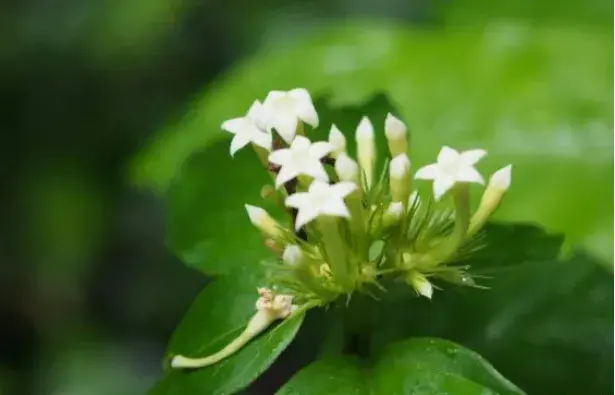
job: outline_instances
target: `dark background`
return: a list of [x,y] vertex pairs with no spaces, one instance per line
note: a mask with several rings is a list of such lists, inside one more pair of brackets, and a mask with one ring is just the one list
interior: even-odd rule
[[135,394],[143,392],[159,374],[160,359],[170,334],[205,280],[182,264],[164,245],[164,202],[154,194],[131,186],[125,168],[156,131],[180,119],[188,106],[217,77],[237,61],[258,51],[262,45],[289,45],[332,21],[378,16],[399,24],[439,30],[453,23],[468,24],[481,23],[490,18],[515,18],[526,23],[612,29],[612,4],[600,1],[521,1],[512,6],[473,1],[467,10],[458,4],[424,0],[402,1],[203,1],[162,0],[114,1],[75,0],[53,1],[1,1],[0,6],[0,128],[2,135],[0,150],[0,394]]

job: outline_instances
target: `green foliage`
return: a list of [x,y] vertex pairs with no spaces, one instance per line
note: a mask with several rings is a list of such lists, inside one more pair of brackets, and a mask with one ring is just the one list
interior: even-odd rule
[[[168,354],[200,357],[216,352],[221,349],[242,331],[250,317],[255,313],[256,289],[254,285],[257,281],[248,275],[240,278],[225,277],[215,280],[199,295],[173,335],[168,348]],[[303,314],[299,314],[271,328],[261,336],[251,342],[232,357],[212,366],[192,371],[168,371],[165,377],[150,393],[160,395],[203,393],[212,394],[234,393],[244,388],[266,370],[293,339],[303,320]]]
[[[167,132],[135,161],[135,180],[164,192],[168,205],[168,246],[189,265],[208,275],[224,275],[207,288],[179,327],[169,347],[169,352],[200,356],[216,350],[241,330],[254,310],[255,286],[262,285],[257,262],[270,256],[258,231],[250,225],[242,204],[260,204],[259,188],[268,181],[254,154],[245,149],[232,160],[228,154],[228,140],[218,127],[223,120],[242,115],[253,99],[264,97],[268,90],[305,86],[320,97],[316,104],[322,123],[310,136],[325,137],[332,121],[349,137],[350,149],[354,150],[352,134],[362,115],[369,115],[380,135],[387,110],[399,115],[411,126],[413,167],[431,162],[442,144],[463,148],[485,147],[490,154],[482,170],[513,162],[513,185],[498,214],[500,221],[537,223],[564,233],[568,241],[576,242],[573,254],[558,261],[563,240],[531,225],[491,225],[483,233],[486,247],[466,260],[487,290],[459,289],[444,283],[431,303],[393,287],[382,297],[374,314],[368,361],[340,355],[344,338],[339,320],[321,320],[316,329],[325,339],[309,346],[320,347],[322,358],[297,374],[279,393],[395,394],[399,393],[522,394],[475,353],[441,340],[403,340],[412,337],[435,336],[452,340],[483,355],[506,376],[530,394],[574,393],[599,394],[609,392],[612,379],[613,284],[611,275],[597,264],[595,254],[608,259],[612,251],[612,142],[609,128],[612,104],[610,86],[610,38],[598,30],[587,32],[497,24],[484,33],[470,31],[420,32],[365,24],[333,29],[293,49],[247,60],[208,92],[181,124]],[[228,393],[245,387],[267,368],[293,338],[301,321],[285,322],[221,364],[193,372],[171,372],[152,392],[157,395],[218,391]],[[578,245],[586,247],[592,254],[579,253]]]
[[318,361],[299,372],[279,391],[277,395],[342,394],[434,394],[438,393],[471,395],[478,394],[523,395],[523,392],[499,374],[490,364],[477,354],[454,343],[438,339],[414,339],[392,344],[381,354],[368,362],[349,357],[338,356]]

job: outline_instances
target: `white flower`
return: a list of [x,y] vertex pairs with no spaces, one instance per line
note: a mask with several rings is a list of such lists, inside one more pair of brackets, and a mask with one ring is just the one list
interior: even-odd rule
[[315,109],[310,96],[307,90],[302,88],[297,88],[286,92],[282,91],[271,91],[267,96],[263,104],[267,114],[267,119],[266,126],[269,128],[275,128],[279,135],[289,144],[293,141],[297,128],[299,122],[302,121],[316,128],[319,123],[318,115]]
[[282,149],[272,152],[269,156],[269,161],[281,167],[276,179],[276,187],[279,187],[294,178],[302,174],[310,176],[324,181],[328,181],[328,176],[320,160],[329,153],[332,149],[331,145],[327,142],[321,142],[311,143],[308,138],[301,136],[297,136],[293,141],[289,148]]
[[251,142],[269,151],[271,150],[272,142],[272,137],[270,131],[265,128],[265,111],[261,103],[258,100],[253,103],[245,117],[236,118],[225,121],[220,128],[234,134],[230,148],[231,157],[240,149],[244,147]]
[[489,181],[488,188],[498,189],[503,191],[507,191],[511,185],[512,165],[508,165],[496,171],[491,177]]
[[321,215],[325,215],[349,218],[350,216],[348,209],[343,199],[357,188],[353,182],[341,182],[334,185],[330,185],[325,182],[318,180],[314,180],[310,186],[308,192],[299,192],[287,197],[285,202],[286,206],[298,209],[295,226],[297,230],[317,217]]
[[333,155],[337,157],[339,155],[346,152],[346,148],[347,142],[345,137],[341,131],[334,125],[332,125],[330,131],[328,139],[329,143],[333,146]]
[[425,166],[419,169],[415,175],[415,179],[429,180],[433,180],[433,190],[436,201],[441,197],[458,182],[484,184],[483,178],[480,174],[473,166],[486,155],[486,151],[481,149],[476,149],[465,151],[460,153],[450,147],[444,146],[439,153],[436,163]]

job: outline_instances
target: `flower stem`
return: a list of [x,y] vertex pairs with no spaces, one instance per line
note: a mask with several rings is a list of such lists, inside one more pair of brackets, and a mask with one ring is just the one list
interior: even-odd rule
[[321,216],[318,219],[318,228],[322,236],[322,243],[324,247],[324,252],[326,256],[326,260],[330,268],[336,282],[338,282],[346,292],[350,293],[353,289],[354,283],[356,276],[352,276],[352,271],[349,266],[350,265],[349,258],[346,251],[346,247],[341,235],[339,227],[340,223],[337,217]]
[[446,261],[452,257],[465,239],[469,224],[470,218],[470,213],[469,192],[467,184],[457,184],[453,189],[453,197],[455,209],[455,223],[453,231],[435,253],[436,258],[434,264],[438,264]]

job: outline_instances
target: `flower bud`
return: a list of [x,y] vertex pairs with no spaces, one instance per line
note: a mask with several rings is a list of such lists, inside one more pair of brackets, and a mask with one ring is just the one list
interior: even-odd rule
[[389,113],[385,120],[385,133],[387,140],[390,153],[393,158],[401,154],[406,154],[408,149],[407,136],[407,129],[404,123],[393,115]]
[[383,227],[388,227],[393,225],[398,222],[401,218],[404,212],[404,206],[402,202],[392,202],[388,207],[383,216]]
[[298,245],[291,245],[293,244],[287,246],[284,250],[282,257],[283,261],[287,264],[292,266],[296,266],[302,263],[304,258],[304,255],[301,249]]
[[356,133],[358,160],[366,181],[366,186],[369,190],[373,181],[373,174],[376,157],[375,141],[373,125],[365,115],[361,120],[357,128]]
[[415,270],[413,270],[407,275],[406,280],[408,284],[412,286],[418,294],[430,299],[432,298],[433,291],[433,287],[429,280],[421,273]]
[[470,224],[466,235],[469,237],[476,233],[485,223],[492,214],[496,211],[509,188],[511,184],[512,172],[512,165],[507,165],[497,171],[492,175],[484,192],[477,210],[470,220]]
[[250,220],[252,224],[260,230],[265,236],[270,238],[277,239],[281,237],[282,233],[280,225],[263,209],[259,207],[246,204],[245,206]]
[[332,125],[330,130],[328,139],[329,143],[333,146],[333,151],[329,154],[336,159],[341,153],[345,153],[347,144],[346,139],[342,132],[334,125]]
[[341,182],[342,181],[348,181],[357,183],[359,174],[359,167],[357,163],[346,154],[347,153],[342,152],[338,156],[335,162],[335,170]]
[[394,157],[391,162],[389,167],[390,177],[390,189],[392,200],[400,202],[407,202],[410,194],[411,179],[410,172],[410,168],[411,166],[410,161],[405,153],[403,153]]

